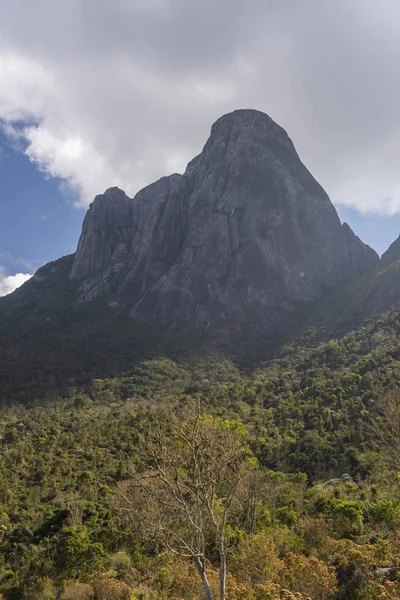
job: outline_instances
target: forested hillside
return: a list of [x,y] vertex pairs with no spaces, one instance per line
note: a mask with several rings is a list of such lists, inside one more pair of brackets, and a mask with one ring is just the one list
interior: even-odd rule
[[[98,377],[79,387],[73,381],[61,396],[41,398],[27,407],[10,401],[2,412],[0,427],[0,587],[5,599],[88,599],[195,600],[207,592],[200,572],[206,572],[211,598],[219,598],[223,543],[227,563],[226,596],[229,600],[294,598],[318,600],[361,599],[393,600],[400,595],[398,579],[400,507],[399,495],[400,399],[396,390],[400,382],[399,311],[392,310],[339,340],[320,343],[311,330],[301,345],[286,346],[280,358],[246,374],[220,353],[200,354],[184,362],[163,358],[146,358],[125,377]],[[211,512],[196,513],[199,490],[207,496],[205,481],[213,481]],[[201,461],[193,463],[188,447],[198,453],[204,448]],[[191,529],[187,515],[195,515],[195,530]],[[227,447],[233,449],[229,459],[224,454]]]
[[339,288],[334,292],[326,296],[322,302],[317,303],[305,321],[304,328],[308,329],[311,325],[318,329],[320,337],[327,339],[340,336],[349,331],[361,326],[368,319],[376,317],[383,312],[399,305],[400,291],[400,280],[399,276],[400,264],[400,241],[396,240],[382,258],[381,262],[369,273]]
[[123,308],[110,308],[107,304],[107,297],[88,303],[79,303],[76,299],[76,285],[67,278],[73,256],[67,256],[41,268],[30,281],[12,294],[0,299],[0,404],[6,404],[11,401],[29,403],[44,397],[56,398],[64,393],[69,387],[87,385],[93,378],[116,376],[129,372],[143,359],[162,355],[176,358],[188,353],[188,349],[195,349],[200,343],[194,335],[189,338],[173,336],[164,327],[138,323],[131,319]]

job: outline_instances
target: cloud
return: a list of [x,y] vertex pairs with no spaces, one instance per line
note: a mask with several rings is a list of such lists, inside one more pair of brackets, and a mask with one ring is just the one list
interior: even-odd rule
[[268,113],[288,130],[303,160],[337,204],[352,206],[360,211],[391,214],[400,211],[400,121],[397,114],[400,101],[400,6],[397,0],[317,0],[218,0],[204,0],[200,3],[177,0],[87,0],[80,2],[41,0],[31,4],[21,0],[4,0],[0,5],[0,116],[10,137],[19,142],[30,159],[49,177],[59,177],[77,194],[78,202],[86,206],[96,194],[115,184],[131,194],[158,177],[184,168],[187,161],[200,151],[213,121],[224,113],[239,107],[255,107]]
[[14,275],[7,275],[5,269],[0,266],[0,297],[5,296],[11,293],[32,277],[32,274],[22,273],[17,273]]

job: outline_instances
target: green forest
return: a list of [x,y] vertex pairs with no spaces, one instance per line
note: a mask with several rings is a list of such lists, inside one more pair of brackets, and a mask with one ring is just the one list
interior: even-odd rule
[[220,352],[178,353],[176,360],[159,355],[124,364],[124,375],[72,378],[61,386],[44,381],[42,395],[38,378],[22,403],[11,392],[14,383],[4,377],[0,431],[0,592],[5,600],[193,600],[197,599],[262,600],[393,600],[400,597],[400,312],[393,309],[340,339],[320,342],[314,329],[282,349],[280,356],[250,371]]

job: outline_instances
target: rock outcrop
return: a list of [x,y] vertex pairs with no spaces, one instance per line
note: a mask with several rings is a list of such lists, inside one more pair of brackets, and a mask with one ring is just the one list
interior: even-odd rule
[[382,255],[382,263],[386,265],[388,264],[392,264],[396,262],[400,261],[400,235],[389,247],[387,251]]
[[348,257],[349,263],[349,273],[348,278],[358,277],[366,272],[370,271],[379,264],[379,258],[375,251],[371,250],[371,248],[363,243],[358,236],[357,237],[347,223],[343,223],[343,229]]
[[87,213],[70,277],[79,281],[81,299],[88,300],[108,292],[112,301],[129,307],[132,317],[149,322],[165,323],[185,331],[196,330],[239,329],[251,326],[271,332],[304,301],[314,300],[326,291],[373,268],[379,261],[377,254],[358,239],[346,224],[342,225],[328,196],[302,163],[287,133],[265,114],[254,110],[238,110],[220,118],[212,127],[211,134],[201,154],[189,163],[184,174],[164,178],[142,190],[132,200],[116,187],[95,199]]

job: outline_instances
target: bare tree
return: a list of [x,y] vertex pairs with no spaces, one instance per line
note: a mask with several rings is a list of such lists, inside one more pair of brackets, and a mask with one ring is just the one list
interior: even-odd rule
[[387,457],[394,468],[398,469],[400,466],[400,393],[397,389],[390,392],[383,398],[381,410],[381,418],[372,426],[373,430],[379,439]]
[[219,599],[226,600],[227,539],[226,534],[232,507],[239,485],[252,469],[249,451],[244,438],[242,426],[235,422],[221,420],[203,414],[198,405],[190,405],[185,408],[182,420],[176,419],[173,425],[168,428],[158,423],[140,437],[139,447],[141,458],[138,465],[133,469],[131,479],[120,484],[115,497],[115,506],[119,514],[130,520],[134,527],[139,527],[170,551],[193,560],[200,576],[207,600],[213,600],[213,595],[207,575],[206,560],[207,545],[217,542],[219,552]]
[[240,482],[237,491],[233,505],[233,513],[240,523],[242,528],[247,532],[249,536],[253,536],[257,533],[257,529],[260,517],[260,503],[262,499],[266,497],[266,480],[265,473],[259,469],[254,469],[248,472],[248,476]]

